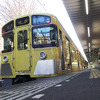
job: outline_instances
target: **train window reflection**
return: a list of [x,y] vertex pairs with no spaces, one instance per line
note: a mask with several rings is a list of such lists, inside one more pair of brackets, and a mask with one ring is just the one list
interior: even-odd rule
[[45,26],[33,28],[32,32],[33,32],[32,36],[33,34],[32,38],[33,37],[32,41],[33,39],[32,43],[33,41],[33,47],[38,47],[36,48],[40,47],[44,47],[53,46],[57,46],[58,41],[57,32],[57,27],[54,25],[48,25],[50,26]]

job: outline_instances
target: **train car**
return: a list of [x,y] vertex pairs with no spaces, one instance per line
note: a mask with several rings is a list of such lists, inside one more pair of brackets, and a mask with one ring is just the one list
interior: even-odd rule
[[1,73],[0,77],[5,80],[9,79],[14,82],[19,80],[22,79],[30,77],[30,78],[45,77],[49,77],[59,75],[72,71],[79,71],[77,70],[82,69],[82,67],[80,68],[80,60],[79,56],[83,56],[81,55],[79,55],[79,51],[78,50],[64,29],[55,16],[54,16],[50,14],[35,14],[31,15],[27,15],[16,18],[12,20],[5,24],[2,28],[2,35],[4,42],[4,46],[3,44],[4,50],[2,51],[1,62]]

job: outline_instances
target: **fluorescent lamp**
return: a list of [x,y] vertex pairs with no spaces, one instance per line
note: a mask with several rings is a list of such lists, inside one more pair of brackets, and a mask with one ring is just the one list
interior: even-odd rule
[[90,28],[88,26],[88,37],[90,37]]
[[89,44],[89,49],[90,47],[90,42]]
[[88,10],[88,0],[85,0],[85,3],[86,13],[88,16],[89,11]]

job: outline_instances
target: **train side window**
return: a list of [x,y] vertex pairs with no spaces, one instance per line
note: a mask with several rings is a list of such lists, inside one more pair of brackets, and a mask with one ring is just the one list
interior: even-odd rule
[[76,51],[74,47],[72,47],[72,56],[75,60],[76,58]]
[[22,31],[18,31],[17,36],[18,36],[17,39],[18,41],[17,44],[18,42],[17,46],[18,50],[23,50],[27,49],[27,30],[20,30]]
[[67,60],[67,65],[70,65],[70,43],[68,39],[67,38],[66,36],[66,48]]

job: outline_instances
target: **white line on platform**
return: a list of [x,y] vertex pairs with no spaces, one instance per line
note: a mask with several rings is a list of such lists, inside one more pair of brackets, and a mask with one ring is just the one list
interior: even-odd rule
[[40,94],[33,96],[32,99],[38,99],[44,96],[46,94]]
[[65,82],[69,82],[71,80],[65,80]]
[[[14,95],[10,95],[6,97],[0,98],[0,100],[13,100],[13,97],[17,97],[15,96],[21,97],[19,95],[21,94],[12,94]],[[20,95],[23,96],[25,95]]]
[[63,84],[59,84],[54,87],[61,87],[62,85]]

